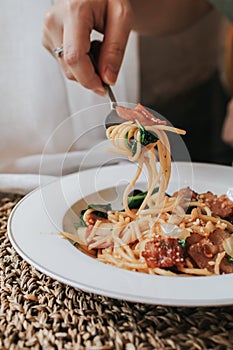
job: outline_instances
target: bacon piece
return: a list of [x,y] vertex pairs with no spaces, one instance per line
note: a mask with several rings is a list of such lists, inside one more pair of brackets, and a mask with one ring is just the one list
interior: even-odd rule
[[157,118],[144,107],[140,104],[136,104],[138,105],[133,109],[126,107],[121,106],[117,106],[116,109],[117,112],[120,117],[127,120],[132,121],[138,120],[141,124],[145,126],[162,125],[167,125],[167,121]]
[[[186,243],[186,249],[188,254],[199,268],[206,268],[210,271],[213,271],[215,265],[211,265],[210,262],[214,262],[216,260],[217,254],[224,251],[223,246],[223,241],[227,238],[231,236],[229,232],[217,229],[211,233],[208,238],[202,236],[197,234],[193,234],[187,238]],[[221,264],[220,268],[222,272],[229,271],[232,269],[233,265],[225,259]]]
[[233,216],[233,202],[225,195],[218,196],[209,191],[207,192],[199,195],[198,197],[199,201],[203,202],[205,204],[211,209],[212,213],[214,216],[218,216],[222,218],[227,218]]
[[146,243],[145,248],[141,255],[145,258],[148,267],[153,268],[159,267],[160,268],[165,268],[170,267],[179,266],[183,265],[184,261],[183,250],[181,246],[176,238],[162,238],[160,237]]
[[233,273],[233,263],[229,261],[230,260],[226,257],[225,256],[221,262],[220,267],[221,274],[222,273],[226,273],[224,274]]
[[187,251],[189,248],[189,247],[197,243],[203,239],[203,236],[197,233],[193,233],[188,237],[187,237],[185,245]]
[[224,250],[223,245],[223,241],[228,238],[232,236],[231,235],[228,231],[224,231],[220,229],[215,229],[211,234],[210,232],[209,238],[212,243],[218,246],[220,252]]
[[191,245],[188,250],[188,254],[199,268],[202,268],[200,269],[206,268],[211,271],[213,270],[213,266],[208,263],[215,260],[215,256],[218,252],[218,247],[213,244],[208,238],[202,238],[201,240],[196,243]]
[[198,194],[189,187],[184,187],[186,188],[183,188],[173,194],[174,197],[178,197],[179,196],[185,200],[183,201],[195,201],[197,200]]

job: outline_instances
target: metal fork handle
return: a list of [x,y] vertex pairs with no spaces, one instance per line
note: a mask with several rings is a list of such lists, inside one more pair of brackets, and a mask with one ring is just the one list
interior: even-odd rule
[[[90,48],[89,55],[93,64],[94,68],[95,68],[95,72],[99,75],[98,64],[99,57],[101,45],[102,44],[101,41],[97,40],[95,40],[91,42],[91,46]],[[103,85],[106,89],[111,105],[112,110],[113,108],[114,110],[117,105],[117,102],[113,92],[110,86],[102,81]]]
[[117,104],[117,102],[113,92],[110,86],[106,84],[104,84],[105,87],[107,91],[109,99],[111,104],[111,108],[114,109],[116,108]]

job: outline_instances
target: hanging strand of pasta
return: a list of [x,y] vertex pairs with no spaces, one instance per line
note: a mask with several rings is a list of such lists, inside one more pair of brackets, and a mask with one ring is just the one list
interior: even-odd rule
[[[159,141],[155,144],[157,145],[159,162],[160,166],[158,176],[154,178],[155,182],[152,187],[150,193],[152,193],[156,185],[159,185],[159,189],[157,193],[152,196],[148,196],[146,204],[151,208],[149,210],[147,209],[144,214],[153,214],[157,211],[161,211],[161,207],[165,205],[164,201],[165,199],[165,194],[170,177],[170,167],[171,169],[170,162],[171,164],[170,147],[169,142],[166,134],[162,131],[157,131],[156,129],[156,133],[159,139]],[[151,169],[152,177],[154,176],[154,169],[156,166],[156,162],[153,158],[152,162],[153,165]],[[155,128],[150,127],[146,130],[153,130],[154,133]],[[155,156],[155,151],[154,154]],[[155,158],[156,160],[156,155]]]
[[[144,159],[144,163],[147,169],[148,177],[147,194],[137,212],[137,215],[139,215],[142,210],[145,209],[146,205],[148,204],[148,200],[150,199],[153,192],[155,188],[158,183],[158,173],[156,167],[156,156],[154,150],[151,148],[148,152],[148,160],[146,156]],[[154,175],[157,174],[157,176]]]
[[128,198],[129,194],[133,188],[139,177],[142,171],[143,165],[143,159],[141,159],[138,165],[137,170],[137,171],[134,177],[126,188],[123,195],[123,206],[128,216],[134,219],[136,218],[136,214],[131,210],[130,209],[128,205]]
[[[123,204],[126,212],[131,218],[135,218],[140,213],[149,205],[150,209],[143,214],[150,214],[153,210],[160,211],[165,204],[165,194],[170,177],[171,165],[170,144],[165,130],[183,134],[185,131],[165,125],[152,125],[144,127],[147,132],[151,132],[157,136],[158,140],[145,146],[142,146],[140,138],[141,137],[138,124],[131,121],[129,121],[122,124],[110,127],[107,131],[107,136],[120,153],[127,155],[130,161],[134,162],[138,162],[138,168],[134,177],[126,189],[123,198]],[[147,169],[148,177],[147,194],[140,207],[136,213],[129,209],[128,204],[128,196],[133,188],[141,173],[144,164]],[[159,186],[158,193],[153,195],[153,191],[156,186]],[[157,171],[157,157],[155,147],[157,149],[159,169]]]
[[168,157],[169,156],[166,148],[162,142],[158,142],[158,150],[160,166],[159,173],[159,189],[157,197],[157,203],[155,203],[155,206],[160,206],[163,202],[165,196],[165,192],[167,187],[167,184],[169,180],[170,174],[169,168],[167,168],[167,164],[168,163],[164,162],[164,157]]

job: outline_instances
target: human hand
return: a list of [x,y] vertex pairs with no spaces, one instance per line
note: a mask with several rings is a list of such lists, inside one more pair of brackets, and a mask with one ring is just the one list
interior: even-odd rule
[[[47,13],[45,17],[44,23],[42,43],[54,57],[54,48],[63,47],[63,54],[58,60],[65,74],[68,79],[75,80],[85,87],[92,90],[100,95],[105,95],[105,90],[102,81],[112,86],[116,81],[120,68],[128,38],[132,25],[132,12],[129,0],[59,0],[55,4]],[[95,73],[93,65],[88,54],[90,47],[90,35],[93,28],[104,35],[98,64],[99,76]]]
[[224,142],[232,146],[233,148],[233,98],[232,98],[228,105],[227,114],[223,125],[222,134],[222,138]]

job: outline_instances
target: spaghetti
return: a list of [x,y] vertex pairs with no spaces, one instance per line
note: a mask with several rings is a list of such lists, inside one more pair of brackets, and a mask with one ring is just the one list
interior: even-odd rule
[[[117,111],[120,116],[128,120],[123,124],[110,127],[107,131],[107,137],[115,147],[112,151],[117,152],[128,157],[130,161],[138,163],[137,170],[132,180],[126,188],[123,197],[123,210],[112,210],[110,206],[100,205],[90,205],[82,214],[81,220],[84,226],[78,228],[77,234],[60,233],[65,237],[77,243],[79,248],[95,256],[99,261],[129,270],[159,275],[172,276],[179,276],[196,275],[203,276],[233,272],[233,225],[230,221],[233,217],[233,203],[225,196],[218,197],[210,192],[200,195],[188,188],[181,190],[169,197],[166,192],[170,177],[171,167],[171,153],[168,132],[184,135],[186,131],[167,125],[166,121],[155,118],[149,111],[139,104],[133,109],[122,107],[117,107]],[[136,195],[132,192],[145,166],[148,176],[147,192],[143,193],[139,191]]]

